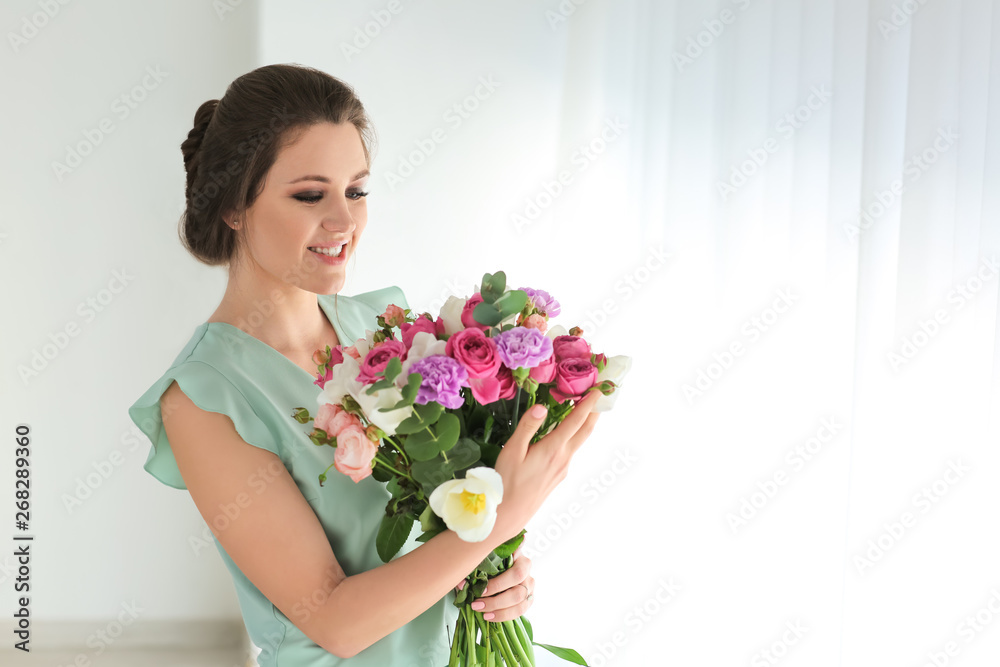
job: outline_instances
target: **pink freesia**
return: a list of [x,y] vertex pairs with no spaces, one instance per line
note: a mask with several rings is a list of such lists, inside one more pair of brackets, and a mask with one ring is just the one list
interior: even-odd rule
[[489,325],[481,324],[474,319],[473,312],[476,306],[484,301],[481,295],[478,291],[468,299],[463,307],[461,314],[461,323],[467,328],[473,328],[483,330],[490,329]]
[[365,384],[372,384],[383,376],[387,364],[394,357],[402,358],[406,354],[406,349],[403,343],[394,339],[387,339],[369,351],[360,365],[360,372],[356,379]]
[[377,452],[377,447],[373,441],[368,438],[364,430],[359,426],[347,426],[337,438],[337,444],[334,459],[334,467],[340,472],[348,476],[356,483],[369,476],[372,470],[372,464]]
[[436,326],[434,322],[428,318],[426,314],[422,314],[412,323],[404,323],[400,326],[403,343],[407,350],[412,346],[413,338],[417,333],[421,331],[436,335]]
[[476,378],[470,378],[469,381],[470,388],[474,398],[479,404],[484,405],[497,401],[500,396],[501,384],[497,377]]
[[591,356],[591,349],[587,341],[578,336],[572,335],[561,335],[553,338],[553,348],[555,356],[558,361],[571,358],[581,358],[590,360]]
[[490,378],[495,376],[501,364],[496,345],[492,340],[485,335],[481,329],[473,328],[467,328],[449,337],[446,346],[446,354],[454,359],[467,369],[469,378],[479,379]]
[[324,403],[319,409],[314,419],[314,426],[322,430],[332,437],[331,425],[338,415],[344,412],[343,408],[339,405],[334,403]]
[[596,383],[598,372],[595,366],[587,359],[573,357],[558,362],[556,366],[556,385],[550,389],[550,394],[557,402],[562,403],[570,399],[575,401]]

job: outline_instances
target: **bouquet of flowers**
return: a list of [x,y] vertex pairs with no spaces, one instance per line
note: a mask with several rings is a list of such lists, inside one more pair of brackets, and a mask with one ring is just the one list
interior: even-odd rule
[[[589,391],[601,391],[595,411],[609,410],[617,397],[617,388],[632,364],[630,357],[594,354],[579,328],[548,327],[549,319],[559,314],[560,304],[542,289],[507,290],[505,273],[485,274],[479,291],[466,300],[450,296],[437,318],[391,305],[376,320],[377,328],[349,347],[337,346],[316,352],[319,409],[313,419],[306,408],[297,408],[292,416],[300,423],[314,422],[309,438],[317,445],[335,447],[334,461],[319,477],[321,486],[331,466],[357,483],[369,475],[386,485],[391,495],[375,541],[378,555],[386,563],[398,553],[418,520],[423,532],[416,540],[424,542],[449,528],[465,541],[482,541],[492,532],[503,493],[502,477],[493,469],[500,451],[517,426],[520,412],[539,402],[548,407],[547,417],[532,439],[533,443],[552,430]],[[484,591],[488,579],[509,568],[526,530],[494,549],[466,579],[454,602],[461,609],[453,638],[450,665],[534,666],[533,646],[539,646],[579,665],[587,664],[575,650],[534,642],[531,624],[523,615],[513,621],[491,622],[468,605]]]

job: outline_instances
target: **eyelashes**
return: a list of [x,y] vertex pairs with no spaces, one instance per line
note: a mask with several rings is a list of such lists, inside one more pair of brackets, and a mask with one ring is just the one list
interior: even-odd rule
[[[292,195],[296,200],[311,204],[318,202],[323,197],[323,193],[301,193],[303,194]],[[353,190],[347,193],[348,198],[353,201],[357,201],[369,195],[369,191]]]

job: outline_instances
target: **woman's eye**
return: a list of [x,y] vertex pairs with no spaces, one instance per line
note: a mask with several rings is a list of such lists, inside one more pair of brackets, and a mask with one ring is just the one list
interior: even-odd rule
[[322,194],[308,195],[310,194],[299,194],[294,196],[297,200],[302,201],[308,203],[314,203],[318,201],[322,198]]
[[358,190],[347,192],[349,197],[354,200],[359,200],[362,198],[367,196],[370,193]]

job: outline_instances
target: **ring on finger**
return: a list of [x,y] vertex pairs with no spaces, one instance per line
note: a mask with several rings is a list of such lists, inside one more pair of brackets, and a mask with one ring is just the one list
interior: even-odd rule
[[533,593],[530,592],[525,584],[521,583],[517,584],[525,588],[526,593],[526,597],[525,600],[530,602],[533,598]]

